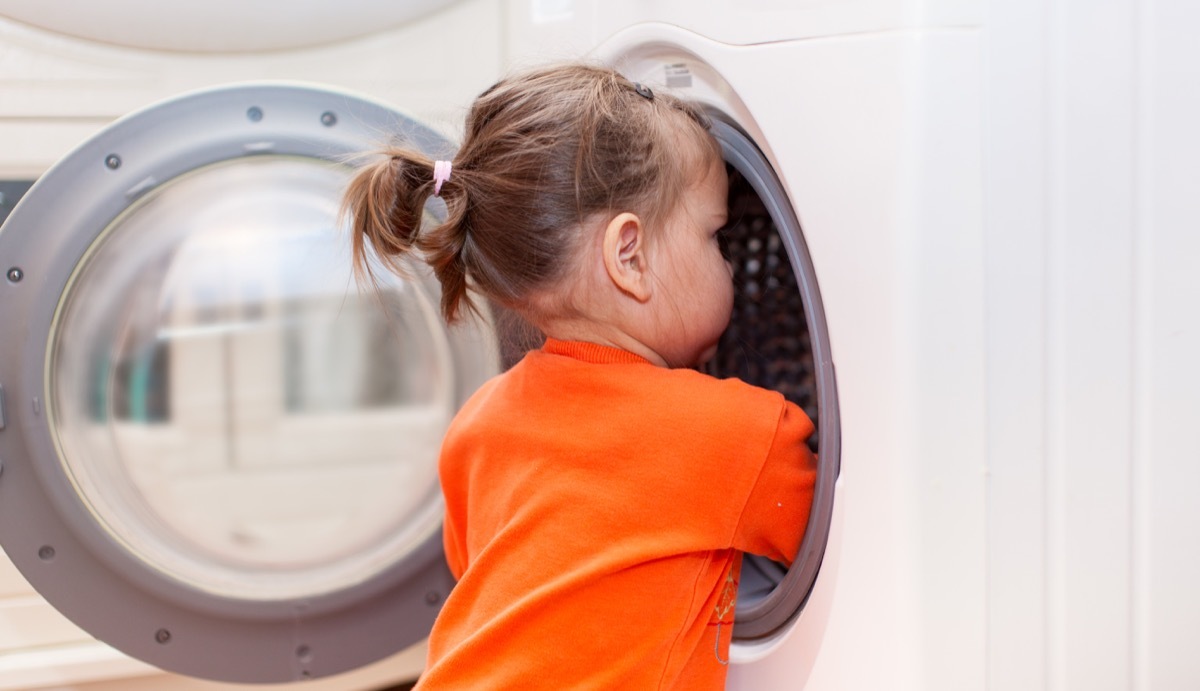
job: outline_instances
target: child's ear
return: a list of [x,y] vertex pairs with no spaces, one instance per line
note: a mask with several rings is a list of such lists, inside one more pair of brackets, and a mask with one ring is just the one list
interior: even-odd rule
[[619,289],[641,303],[649,300],[651,293],[651,279],[647,260],[645,227],[640,219],[635,213],[623,212],[612,218],[606,226],[603,241],[603,259],[608,276]]

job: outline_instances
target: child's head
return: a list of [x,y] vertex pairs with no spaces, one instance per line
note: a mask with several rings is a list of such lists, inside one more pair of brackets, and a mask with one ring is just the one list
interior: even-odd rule
[[519,313],[536,325],[576,312],[587,253],[603,249],[601,238],[609,221],[623,212],[635,215],[650,241],[678,208],[687,190],[702,184],[721,163],[719,149],[709,133],[707,119],[698,107],[667,94],[653,93],[607,68],[578,64],[542,68],[506,78],[478,96],[468,114],[463,142],[439,191],[448,211],[445,222],[434,228],[420,229],[424,206],[435,187],[434,162],[422,153],[399,147],[385,150],[381,159],[358,174],[347,193],[346,207],[353,217],[355,266],[366,270],[366,242],[386,261],[416,250],[431,265],[443,287],[442,310],[448,321],[474,307],[467,288]]

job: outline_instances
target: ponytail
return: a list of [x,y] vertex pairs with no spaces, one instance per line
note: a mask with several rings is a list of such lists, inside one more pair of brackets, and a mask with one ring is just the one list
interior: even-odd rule
[[[479,313],[471,298],[513,310],[535,326],[576,309],[572,288],[591,240],[589,221],[626,210],[645,216],[650,227],[660,227],[698,171],[721,156],[700,108],[666,93],[655,93],[602,66],[570,64],[543,67],[506,77],[479,96],[469,110],[451,174],[421,152],[398,148],[384,149],[382,159],[362,170],[350,185],[343,209],[352,216],[355,275],[371,276],[369,259],[404,274],[402,260],[415,253],[429,264],[441,285],[441,312],[451,322],[464,310]],[[447,214],[440,226],[421,229],[425,205],[438,183]]]
[[[441,311],[448,323],[457,319],[462,303],[472,312],[476,310],[467,293],[466,271],[462,255],[466,245],[466,230],[463,222],[465,203],[462,185],[448,178],[449,163],[434,161],[419,151],[394,147],[381,150],[379,159],[360,169],[349,184],[343,199],[341,213],[350,220],[353,269],[356,277],[378,285],[371,264],[372,254],[395,274],[406,275],[402,260],[413,255],[429,264],[442,286]],[[422,232],[425,205],[436,188],[446,203],[448,216],[442,224]],[[456,179],[464,177],[462,171],[454,171]]]

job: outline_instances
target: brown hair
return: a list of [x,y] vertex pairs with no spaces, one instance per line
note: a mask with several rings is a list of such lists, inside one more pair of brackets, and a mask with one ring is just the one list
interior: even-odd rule
[[448,214],[437,227],[421,229],[425,205],[433,191],[433,161],[424,153],[404,147],[386,147],[377,161],[363,168],[350,183],[342,207],[351,217],[355,273],[370,276],[369,249],[395,271],[399,260],[416,251],[431,266],[442,287],[441,310],[449,322],[463,310],[478,311],[467,288],[537,321],[531,296],[553,287],[572,270],[584,222],[599,213],[629,211],[644,215],[652,227],[671,211],[684,188],[697,174],[695,165],[720,154],[708,130],[708,120],[698,106],[666,94],[654,93],[607,68],[580,63],[541,68],[505,78],[479,96],[468,112],[463,143],[454,157],[452,174],[440,191]]

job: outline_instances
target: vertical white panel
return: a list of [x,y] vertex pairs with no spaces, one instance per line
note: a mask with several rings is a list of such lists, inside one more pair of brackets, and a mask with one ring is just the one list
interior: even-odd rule
[[912,356],[903,374],[911,386],[907,412],[894,412],[912,425],[911,474],[907,486],[918,520],[912,542],[917,560],[917,609],[920,614],[923,673],[918,689],[927,690],[966,691],[983,688],[985,649],[985,394],[984,299],[979,34],[977,29],[927,31],[917,38],[912,106],[915,116],[911,169],[902,172],[906,198],[900,203],[913,211],[904,241],[912,302],[906,316]]
[[1046,455],[1045,344],[1047,130],[1046,7],[1044,0],[1012,0],[990,3],[984,31],[984,126],[986,173],[984,184],[986,217],[987,415],[988,492],[987,497],[988,584],[987,595],[987,688],[1038,691],[1046,689],[1046,527],[1045,470]]
[[1196,432],[1200,415],[1200,122],[1200,45],[1195,32],[1200,23],[1200,4],[1192,0],[1143,0],[1141,60],[1139,194],[1138,339],[1139,370],[1144,376],[1137,400],[1146,408],[1139,417],[1137,455],[1135,598],[1138,605],[1136,675],[1137,689],[1200,689],[1200,656],[1196,649],[1196,628],[1200,618],[1200,503],[1196,496],[1200,483],[1200,459]]
[[[986,23],[986,71],[989,375],[989,687],[996,689],[1200,689],[1200,657],[1194,651],[1194,627],[1200,619],[1200,505],[1194,497],[1200,478],[1194,431],[1200,415],[1200,194],[1200,44],[1194,37],[1200,6],[1189,0],[1057,0],[1050,2],[991,2]],[[1037,267],[1044,267],[1044,311],[1039,315]],[[1039,527],[1045,530],[1045,557],[1038,556]],[[1039,340],[1045,344],[1044,369],[1039,371]],[[1020,331],[1022,307],[1028,319]]]
[[1090,691],[1128,688],[1131,674],[1130,521],[1132,387],[1131,370],[1133,199],[1134,0],[1061,0],[1052,19],[1052,143],[1049,367],[1050,401],[1049,550],[1051,613],[1051,688]]

